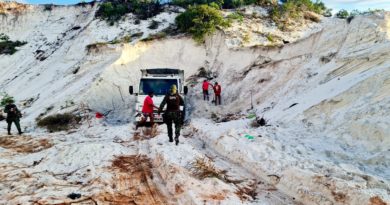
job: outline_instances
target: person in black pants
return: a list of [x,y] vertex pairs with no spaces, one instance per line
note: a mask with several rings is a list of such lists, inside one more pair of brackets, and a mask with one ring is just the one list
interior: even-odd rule
[[162,102],[159,107],[158,114],[160,114],[166,103],[167,107],[167,108],[164,114],[164,121],[167,125],[168,132],[169,142],[173,142],[173,136],[172,123],[176,124],[175,125],[175,141],[177,146],[179,144],[179,140],[180,132],[182,124],[182,118],[180,108],[181,105],[184,105],[184,101],[182,97],[177,93],[177,89],[176,85],[172,85],[170,91],[170,93],[165,96]]
[[23,132],[21,131],[20,122],[20,118],[22,117],[21,113],[15,105],[13,100],[8,100],[7,104],[5,107],[4,112],[7,113],[6,122],[7,120],[8,125],[7,127],[8,135],[11,135],[11,126],[13,122],[16,126],[19,134],[20,136]]

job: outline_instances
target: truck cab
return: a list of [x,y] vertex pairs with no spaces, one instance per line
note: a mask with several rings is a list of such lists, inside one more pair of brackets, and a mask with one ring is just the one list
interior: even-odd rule
[[[149,92],[154,92],[153,102],[158,108],[166,95],[168,94],[172,85],[176,85],[178,90],[178,94],[183,98],[184,102],[186,102],[185,96],[188,90],[186,86],[184,86],[184,70],[168,68],[155,68],[151,69],[141,69],[141,77],[139,83],[139,89],[137,93],[134,93],[133,86],[129,86],[129,91],[131,95],[136,94],[135,115],[135,121],[139,122],[143,116],[142,113],[142,109],[144,101]],[[158,115],[156,108],[154,111],[154,122],[159,123],[163,123],[162,115]],[[184,121],[185,111],[185,106],[180,106],[180,110],[182,111],[183,122]],[[146,121],[149,122],[149,119]]]

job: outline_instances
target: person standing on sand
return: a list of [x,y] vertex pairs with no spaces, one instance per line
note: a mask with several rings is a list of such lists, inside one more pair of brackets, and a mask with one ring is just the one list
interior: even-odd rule
[[215,85],[213,86],[215,97],[215,105],[221,105],[221,86],[217,83],[219,82],[215,82]]
[[7,127],[8,135],[11,135],[11,126],[13,122],[16,126],[19,134],[20,135],[24,133],[21,131],[20,123],[20,119],[22,116],[21,112],[18,109],[14,103],[15,102],[11,99],[9,99],[6,106],[5,107],[4,112],[7,113],[6,121],[8,125]]
[[180,130],[182,125],[182,120],[180,108],[181,105],[184,105],[184,101],[182,97],[177,93],[177,89],[176,85],[172,85],[170,89],[170,93],[167,94],[164,98],[162,102],[158,111],[158,114],[160,114],[166,103],[167,107],[167,108],[164,115],[164,122],[166,123],[168,131],[169,142],[173,142],[173,136],[172,123],[176,124],[175,125],[175,141],[177,146],[179,143]]
[[207,101],[205,100],[209,101],[209,91],[208,93],[209,86],[212,86],[207,80],[206,78],[203,82],[202,86],[204,101]]
[[142,114],[143,116],[140,122],[138,122],[136,126],[136,130],[139,128],[137,127],[143,126],[145,123],[148,117],[149,117],[151,125],[152,128],[154,124],[154,118],[153,114],[154,108],[158,109],[158,107],[154,105],[153,98],[154,94],[151,90],[151,92],[149,92],[144,101],[142,109]]

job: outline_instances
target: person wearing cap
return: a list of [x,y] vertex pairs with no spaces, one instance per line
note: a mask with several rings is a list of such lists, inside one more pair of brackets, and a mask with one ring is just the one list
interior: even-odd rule
[[143,117],[142,116],[141,121],[138,122],[136,126],[136,131],[140,126],[144,125],[148,117],[150,120],[151,126],[152,128],[154,123],[154,119],[153,112],[154,108],[158,109],[160,107],[155,106],[153,100],[154,93],[152,91],[148,93],[148,94],[145,98],[142,109],[142,113]]
[[21,112],[18,109],[14,103],[15,102],[11,99],[10,98],[7,102],[7,104],[5,107],[4,112],[7,113],[6,121],[8,125],[7,127],[8,135],[11,135],[11,128],[13,122],[17,128],[17,129],[20,136],[23,132],[21,130],[20,123],[20,119],[22,116]]
[[181,105],[185,106],[184,105],[184,101],[182,97],[178,94],[176,85],[172,85],[170,89],[170,92],[166,95],[165,96],[159,108],[158,113],[159,115],[163,109],[166,104],[167,106],[164,116],[164,122],[166,123],[168,131],[169,142],[173,142],[173,134],[172,125],[174,122],[175,126],[175,141],[177,146],[179,144],[179,140],[180,132],[182,124],[182,118],[180,108]]
[[215,97],[215,105],[221,105],[221,86],[217,83],[219,82],[215,82],[215,85],[213,86]]

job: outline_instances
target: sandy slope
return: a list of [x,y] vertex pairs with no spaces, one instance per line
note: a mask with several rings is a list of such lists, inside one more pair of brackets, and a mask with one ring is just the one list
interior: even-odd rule
[[[182,36],[149,42],[138,42],[137,37],[130,44],[102,45],[86,49],[89,44],[108,41],[141,32],[145,37],[166,27],[174,20],[175,12],[166,12],[154,18],[162,22],[157,30],[146,29],[150,20],[135,26],[132,16],[111,27],[106,22],[94,19],[95,6],[54,7],[52,11],[44,11],[44,7],[24,7],[15,14],[0,17],[0,33],[6,33],[14,40],[25,40],[29,43],[12,56],[0,56],[0,91],[6,91],[21,101],[33,98],[32,102],[20,106],[25,114],[22,123],[28,133],[23,137],[0,137],[0,202],[6,204],[52,204],[72,201],[66,196],[73,192],[83,194],[79,200],[84,203],[145,204],[384,204],[390,204],[389,114],[390,106],[390,14],[386,13],[354,18],[351,23],[336,19],[323,19],[322,23],[287,35],[252,20],[246,21],[248,27],[258,25],[263,31],[272,32],[290,40],[305,37],[280,47],[239,47],[235,39],[244,25],[237,25],[208,39],[204,45],[198,45],[188,38]],[[135,133],[131,124],[134,98],[127,94],[128,85],[136,86],[140,68],[171,67],[184,69],[188,84],[194,85],[189,94],[190,123],[183,130],[183,137],[179,147],[167,143],[165,126],[160,126],[156,135],[150,136],[146,133]],[[85,122],[79,129],[67,132],[51,134],[35,127],[34,119],[40,114],[79,110],[80,102],[91,108],[91,117],[95,111],[105,112],[113,110],[105,121],[92,120],[92,127]],[[199,78],[193,77],[201,67],[210,70],[223,88],[223,106],[217,108],[201,99]],[[218,177],[201,179],[193,175],[191,165],[198,158],[210,159],[213,165],[224,174]],[[252,120],[244,118],[251,113],[266,117],[270,127],[252,127]],[[234,120],[216,123],[211,116],[223,118],[229,113],[233,113]],[[253,38],[249,45],[262,44],[264,39]],[[246,134],[254,136],[254,140],[245,139]],[[251,92],[254,109],[250,110]],[[51,105],[55,108],[46,111]]]

